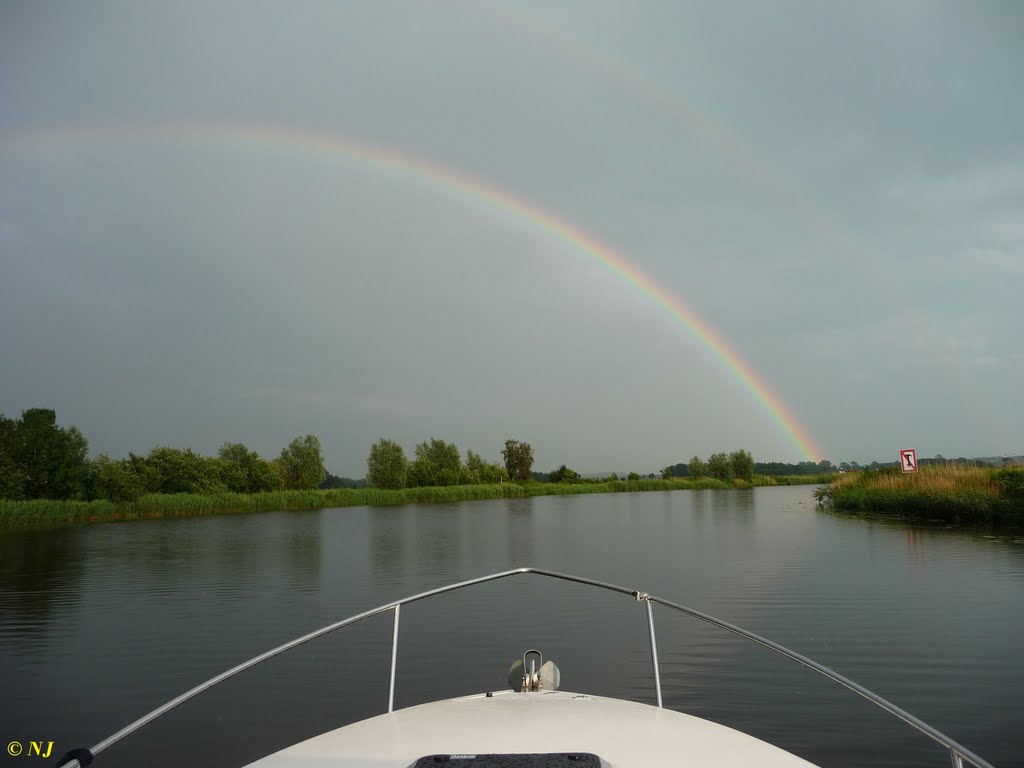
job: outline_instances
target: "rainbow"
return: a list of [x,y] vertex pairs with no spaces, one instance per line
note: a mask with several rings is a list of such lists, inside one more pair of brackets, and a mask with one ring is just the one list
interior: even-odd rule
[[[35,145],[79,139],[84,135],[105,138],[222,138],[245,145],[297,147],[309,152],[337,154],[360,159],[374,165],[399,170],[485,202],[545,232],[591,258],[648,298],[710,353],[753,398],[802,456],[812,460],[824,454],[809,431],[755,369],[740,356],[712,326],[665,288],[659,285],[614,249],[559,216],[509,192],[463,172],[394,148],[366,143],[345,136],[243,124],[217,123],[186,123],[143,127],[91,128],[20,134],[11,143]],[[0,143],[7,143],[11,138],[0,137]]]

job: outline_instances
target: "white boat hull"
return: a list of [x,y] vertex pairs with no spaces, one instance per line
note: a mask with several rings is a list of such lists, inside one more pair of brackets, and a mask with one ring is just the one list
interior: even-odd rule
[[636,702],[561,691],[519,693],[508,690],[429,703],[370,718],[317,736],[252,763],[249,768],[293,768],[317,766],[344,768],[409,768],[421,757],[432,755],[551,753],[593,753],[611,768],[646,768],[675,765],[707,765],[719,768],[796,768],[813,764],[742,732],[696,717]]

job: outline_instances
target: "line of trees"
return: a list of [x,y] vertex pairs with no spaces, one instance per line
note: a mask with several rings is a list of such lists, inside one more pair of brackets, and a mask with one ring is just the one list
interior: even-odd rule
[[[729,454],[721,453],[713,454],[706,462],[695,456],[687,463],[679,463],[662,468],[662,478],[683,477],[717,477],[724,475],[718,479],[728,479],[732,477],[749,478],[746,472],[746,456],[741,461],[742,472],[738,472],[732,460],[739,453],[748,453],[744,450]],[[797,463],[769,462],[753,462],[751,474],[785,476],[788,475],[813,475],[839,471],[828,459],[817,462],[805,461]],[[724,474],[727,465],[732,467],[732,474]],[[715,471],[709,470],[714,465]]]
[[[416,445],[412,460],[396,442],[382,438],[370,448],[365,481],[335,477],[325,471],[320,440],[313,434],[295,438],[275,459],[267,460],[241,443],[224,443],[214,457],[203,456],[191,450],[159,446],[143,457],[131,453],[127,459],[113,459],[103,453],[91,461],[88,457],[88,442],[76,427],[58,427],[54,410],[37,408],[24,411],[20,419],[9,419],[0,414],[0,499],[107,499],[118,502],[132,501],[147,493],[180,493],[213,494],[223,492],[254,493],[279,490],[351,487],[395,488],[536,481],[568,484],[619,480],[617,475],[601,478],[585,478],[564,464],[550,473],[533,472],[534,454],[531,444],[510,438],[501,450],[502,463],[487,461],[470,449],[463,460],[456,444],[433,438]],[[753,475],[804,475],[893,466],[897,463],[863,465],[844,462],[837,467],[827,460],[794,464],[755,461],[749,452],[742,449],[729,453],[722,452],[665,467],[660,473],[663,478],[681,477],[752,480]],[[979,460],[936,458],[920,460],[920,464],[975,463]],[[629,473],[627,480],[641,480],[639,473]]]
[[691,477],[698,479],[709,477],[725,481],[733,479],[740,479],[748,482],[752,481],[756,465],[751,454],[743,448],[731,453],[720,452],[711,454],[706,462],[696,455],[685,465],[681,464],[665,467],[662,471],[662,478],[667,479],[674,477]]
[[653,473],[642,475],[636,472],[630,472],[622,478],[615,471],[604,475],[598,474],[585,477],[573,469],[563,464],[553,471],[549,472],[532,472],[532,479],[537,482],[546,483],[585,484],[599,484],[622,481],[632,482],[644,479],[656,479],[657,476]]
[[472,450],[468,450],[464,463],[456,444],[433,438],[415,445],[414,459],[409,460],[400,444],[382,437],[370,450],[367,460],[367,486],[391,489],[418,487],[500,483],[511,480],[530,481],[533,462],[533,448],[527,443],[512,439],[507,440],[502,451],[504,465],[487,461]]
[[129,502],[149,493],[180,493],[211,494],[223,492],[252,493],[285,489],[309,489],[319,487],[326,477],[320,441],[314,434],[297,437],[273,460],[264,459],[241,443],[224,443],[215,457],[203,456],[191,450],[159,446],[145,456],[130,454],[127,459],[113,459],[103,453],[93,460],[88,459],[88,442],[76,427],[61,428],[57,425],[55,410],[37,408],[24,411],[20,419],[9,419],[0,414],[0,499],[107,499],[117,502]]

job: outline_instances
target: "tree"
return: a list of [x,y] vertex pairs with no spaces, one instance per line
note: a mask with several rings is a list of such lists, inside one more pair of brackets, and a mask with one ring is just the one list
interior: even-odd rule
[[315,489],[323,482],[326,472],[323,461],[320,441],[316,436],[309,434],[294,439],[287,448],[283,449],[277,461],[277,465],[284,482],[284,487],[289,490],[298,489]]
[[701,479],[705,477],[707,473],[707,467],[703,461],[696,455],[691,458],[688,464],[689,473],[692,478]]
[[466,460],[461,470],[460,479],[460,484],[474,485],[484,483],[483,477],[486,463],[480,455],[471,450],[467,450]]
[[466,484],[491,484],[500,482],[508,479],[508,474],[505,468],[498,463],[486,461],[472,450],[468,450],[466,459],[462,474],[462,482]]
[[113,460],[106,454],[100,454],[92,464],[92,494],[94,498],[99,498],[121,503],[134,501],[146,493],[146,487],[144,478],[134,471],[129,461],[125,460]]
[[259,457],[247,466],[248,480],[248,492],[254,493],[278,490],[284,488],[284,479],[276,465],[272,462]]
[[409,473],[412,486],[446,486],[459,484],[462,474],[461,454],[455,444],[431,438],[429,442],[419,443],[415,449],[415,458],[411,464]]
[[556,470],[548,475],[548,482],[555,483],[566,483],[571,484],[576,483],[580,483],[582,479],[579,473],[563,464]]
[[663,468],[661,472],[663,479],[669,479],[679,477],[688,477],[691,475],[688,464],[682,463],[677,463]]
[[745,449],[740,449],[730,454],[729,459],[733,476],[748,482],[753,482],[754,464],[753,456]]
[[24,494],[22,474],[17,464],[15,456],[16,452],[18,422],[12,419],[7,419],[0,413],[0,499],[22,499]]
[[395,442],[381,437],[371,448],[367,461],[367,484],[372,487],[388,489],[398,489],[403,488],[407,485],[409,470],[409,463],[401,446]]
[[511,439],[507,439],[502,454],[506,468],[511,479],[519,481],[530,481],[531,473],[534,456],[532,447],[527,443]]
[[732,469],[729,457],[726,453],[722,452],[710,455],[707,464],[707,471],[713,478],[724,481],[731,478]]
[[284,479],[276,466],[271,462],[260,457],[256,451],[251,451],[242,443],[226,443],[219,448],[218,458],[221,462],[221,480],[229,490],[244,493],[255,493],[280,489],[284,487]]
[[15,471],[21,476],[23,498],[39,498],[60,499],[71,498],[84,498],[89,472],[89,466],[87,461],[88,443],[76,427],[61,428],[56,425],[55,410],[37,408],[24,411],[20,420],[15,425],[12,457]]
[[145,472],[149,477],[148,481],[143,481],[150,491],[166,494],[186,493],[204,495],[221,493],[229,489],[222,479],[223,470],[218,460],[202,456],[189,449],[178,449],[165,446],[159,446],[150,451],[144,461]]

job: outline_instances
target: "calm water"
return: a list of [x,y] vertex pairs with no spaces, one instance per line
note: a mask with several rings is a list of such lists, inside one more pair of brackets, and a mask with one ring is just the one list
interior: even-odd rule
[[[908,709],[999,766],[1024,766],[1024,539],[842,519],[816,511],[808,487],[543,498],[390,508],[360,508],[101,525],[42,532],[0,533],[0,741],[54,740],[54,753],[96,742],[187,688],[261,651],[332,621],[414,592],[520,565],[544,567],[634,587],[719,616],[808,654]],[[411,606],[403,611],[397,703],[401,707],[449,695],[503,687],[509,664],[528,647],[537,647],[561,666],[563,688],[654,701],[644,608],[625,597],[526,575]],[[199,697],[98,757],[97,765],[236,765],[339,724],[380,712],[386,703],[391,618],[378,617],[273,660]],[[949,765],[946,756],[925,738],[796,665],[696,622],[655,609],[667,705],[739,727],[825,765]]]

